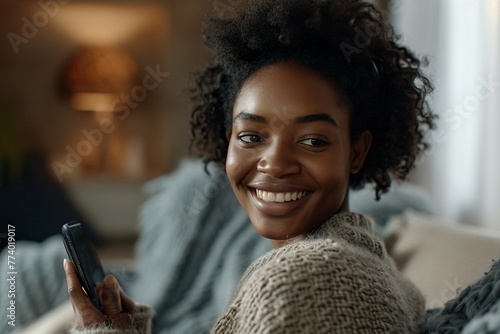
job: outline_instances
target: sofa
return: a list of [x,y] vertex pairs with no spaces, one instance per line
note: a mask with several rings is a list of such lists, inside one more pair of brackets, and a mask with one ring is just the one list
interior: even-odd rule
[[[219,314],[223,312],[242,273],[251,262],[272,248],[269,241],[262,238],[254,231],[244,212],[235,199],[223,172],[215,166],[209,166],[210,175],[206,174],[202,162],[186,159],[175,172],[147,183],[143,188],[149,198],[141,208],[138,225],[140,236],[135,246],[133,266],[106,268],[116,276],[125,290],[134,300],[151,304],[157,313],[154,322],[154,333],[206,333]],[[350,210],[368,214],[375,219],[377,233],[386,241],[387,249],[400,269],[425,295],[430,316],[437,318],[446,310],[445,303],[454,300],[484,275],[500,257],[500,231],[490,231],[443,220],[433,214],[432,204],[423,190],[413,185],[405,183],[396,185],[377,202],[370,187],[350,192]],[[15,333],[61,333],[72,321],[72,310],[68,301],[62,269],[62,259],[66,256],[59,236],[55,236],[42,243],[18,243],[18,258],[25,259],[23,267],[18,268],[18,309],[20,313]],[[497,282],[493,272],[489,289],[499,294],[489,298],[488,305],[483,301],[482,313],[497,312],[492,305],[500,299],[500,273]],[[13,330],[1,323],[0,333],[9,333]],[[2,254],[0,268],[4,271],[5,263]]]

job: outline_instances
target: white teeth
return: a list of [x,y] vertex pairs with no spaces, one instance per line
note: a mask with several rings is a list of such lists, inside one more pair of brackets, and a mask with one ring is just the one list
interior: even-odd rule
[[298,200],[305,196],[306,192],[305,191],[301,192],[297,192],[289,193],[291,192],[283,193],[274,193],[256,189],[256,193],[257,197],[267,202],[286,202]]

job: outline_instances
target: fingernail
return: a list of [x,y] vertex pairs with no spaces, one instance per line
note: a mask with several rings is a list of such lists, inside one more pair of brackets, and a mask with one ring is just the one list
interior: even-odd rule
[[65,271],[67,271],[69,267],[68,268],[69,264],[68,259],[64,259],[63,262],[63,267]]

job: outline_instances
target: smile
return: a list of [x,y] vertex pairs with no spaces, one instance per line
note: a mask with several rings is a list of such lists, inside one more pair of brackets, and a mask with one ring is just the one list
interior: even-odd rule
[[256,196],[260,199],[266,202],[276,202],[280,203],[294,201],[299,200],[304,197],[305,197],[307,193],[306,191],[292,192],[270,192],[257,189],[255,189],[256,191]]

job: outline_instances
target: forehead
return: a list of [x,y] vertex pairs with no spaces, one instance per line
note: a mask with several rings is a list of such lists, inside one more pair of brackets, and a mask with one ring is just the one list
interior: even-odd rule
[[279,109],[286,108],[294,110],[301,110],[302,113],[311,113],[335,111],[344,113],[347,108],[339,91],[335,88],[334,84],[314,71],[294,61],[286,61],[286,62],[270,65],[261,69],[253,74],[244,82],[236,99],[233,111],[233,117],[239,112],[243,110],[248,111],[257,111],[261,109],[275,108]]

